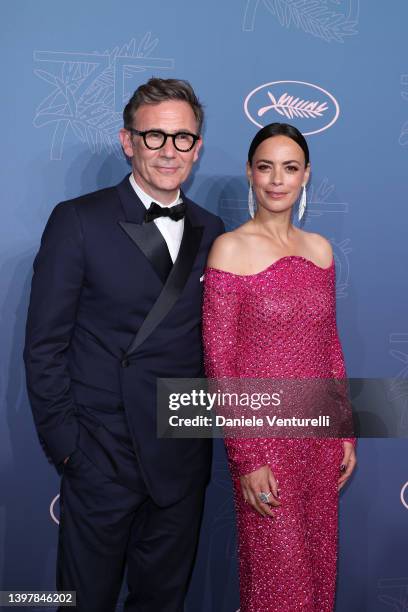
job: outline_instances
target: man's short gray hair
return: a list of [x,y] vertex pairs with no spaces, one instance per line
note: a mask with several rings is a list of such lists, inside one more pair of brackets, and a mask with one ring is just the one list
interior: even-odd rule
[[187,102],[191,107],[197,122],[199,135],[201,132],[204,116],[204,110],[190,83],[187,80],[151,78],[148,82],[142,85],[137,88],[124,109],[123,114],[124,124],[125,130],[133,127],[134,114],[141,105],[155,104],[171,100],[179,100]]

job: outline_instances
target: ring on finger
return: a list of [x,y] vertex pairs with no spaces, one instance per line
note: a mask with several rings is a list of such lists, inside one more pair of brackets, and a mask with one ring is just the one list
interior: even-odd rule
[[268,504],[269,502],[269,497],[273,494],[270,492],[260,492],[258,495],[259,498],[261,502]]

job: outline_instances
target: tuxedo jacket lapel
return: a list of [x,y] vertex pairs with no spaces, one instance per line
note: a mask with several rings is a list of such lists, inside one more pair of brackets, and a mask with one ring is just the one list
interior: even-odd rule
[[161,233],[153,222],[141,225],[122,221],[118,223],[131,239],[139,248],[150,262],[156,273],[159,277],[163,284],[165,283],[173,264],[170,255],[167,245]]
[[143,224],[146,209],[134,191],[127,176],[117,187],[125,213],[127,221],[118,221],[119,224],[129,237],[142,252],[149,261],[158,276],[162,282],[164,284],[173,265],[166,242],[161,233],[154,222]]
[[203,230],[203,226],[193,226],[187,214],[185,220],[183,236],[178,256],[175,262],[163,288],[152,308],[149,312],[127,350],[127,356],[134,352],[149,336],[165,317],[181,295],[192,269],[194,261],[198,252],[200,246]]
[[[203,232],[203,227],[195,224],[189,212],[188,205],[184,223],[183,236],[177,258],[173,266],[166,243],[161,233],[153,222],[147,224],[143,223],[146,209],[134,191],[127,176],[117,187],[124,212],[126,221],[118,221],[121,228],[141,251],[148,260],[164,284],[162,290],[126,351],[126,357],[134,352],[149,336],[165,317],[181,295],[192,269],[196,257],[199,250]],[[184,195],[182,200],[186,201]]]

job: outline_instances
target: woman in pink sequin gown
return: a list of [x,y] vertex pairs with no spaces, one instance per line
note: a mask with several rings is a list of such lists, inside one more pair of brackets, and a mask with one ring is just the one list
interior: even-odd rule
[[[292,209],[309,177],[310,167],[307,144],[300,132],[286,124],[270,124],[258,132],[250,146],[246,174],[255,194],[256,208],[255,217],[236,230],[218,238],[210,254],[204,281],[203,331],[206,373],[209,378],[345,378],[344,360],[336,328],[335,299],[335,267],[330,244],[321,236],[302,231],[291,224]],[[338,491],[350,476],[356,463],[353,439],[304,438],[300,439],[243,439],[225,438],[226,446],[234,487],[238,527],[241,612],[331,612],[334,606],[337,552]],[[271,493],[266,504],[258,497],[261,492]]]

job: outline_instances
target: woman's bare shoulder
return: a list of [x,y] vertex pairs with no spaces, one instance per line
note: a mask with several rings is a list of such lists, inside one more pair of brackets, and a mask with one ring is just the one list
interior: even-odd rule
[[310,258],[322,267],[329,267],[333,258],[333,251],[330,242],[324,237],[318,233],[306,232],[302,230],[302,237],[310,253]]
[[210,251],[207,262],[207,266],[233,273],[239,274],[242,268],[241,263],[245,258],[244,254],[245,250],[245,233],[241,231],[241,228],[238,229],[221,235],[215,240]]

